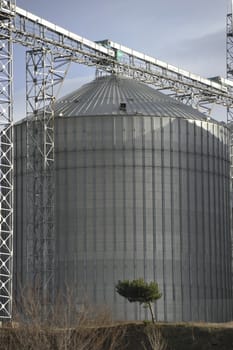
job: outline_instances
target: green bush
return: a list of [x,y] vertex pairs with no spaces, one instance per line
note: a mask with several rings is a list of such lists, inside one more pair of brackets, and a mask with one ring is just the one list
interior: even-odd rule
[[155,302],[157,299],[161,298],[162,295],[156,282],[148,282],[150,283],[145,282],[142,278],[134,280],[130,281],[128,280],[118,281],[118,282],[116,286],[116,290],[118,294],[124,297],[130,302],[138,302],[146,307],[150,307],[149,308],[151,315],[152,320],[153,324],[155,322],[155,318],[152,310],[151,303]]

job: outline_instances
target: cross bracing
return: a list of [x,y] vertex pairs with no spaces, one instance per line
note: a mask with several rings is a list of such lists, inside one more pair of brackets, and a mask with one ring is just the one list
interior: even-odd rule
[[[13,19],[12,40],[25,46],[34,48],[45,47],[50,50],[55,54],[79,63],[100,68],[109,72],[117,72],[154,85],[161,90],[168,89],[174,92],[179,97],[190,95],[189,96],[199,97],[203,102],[210,103],[215,103],[228,106],[233,104],[233,96],[229,93],[229,89],[233,87],[233,83],[225,79],[218,77],[214,80],[204,78],[149,56],[108,40],[100,41],[99,43],[91,41],[51,23],[16,6],[16,14]],[[0,28],[1,34],[4,35],[7,30],[5,23],[1,23]]]
[[[233,26],[232,15],[231,13],[227,15],[227,24],[226,22],[227,31],[226,35],[227,41],[227,46],[226,44],[227,50],[226,62],[227,64],[227,77],[229,81],[233,82]],[[227,116],[228,122],[229,123],[233,121],[233,108],[232,106],[228,106],[227,112]],[[230,94],[233,94],[233,87],[231,86],[229,86],[228,90]]]
[[13,61],[12,40],[12,17],[14,13],[14,2],[6,1],[3,10],[0,14],[0,19],[6,29],[3,37],[0,36],[0,122],[0,204],[1,202],[0,211],[1,215],[0,222],[0,318],[10,318],[12,307],[12,281],[13,259],[13,124],[12,101],[12,90],[13,76],[12,65]]
[[28,284],[32,283],[38,290],[38,294],[43,302],[44,306],[48,306],[53,300],[54,286],[54,268],[55,264],[54,229],[54,107],[55,87],[63,81],[67,71],[67,61],[54,56],[49,50],[44,49],[28,50],[26,56],[26,70],[27,74],[26,85],[27,119],[27,213],[28,217],[27,228],[27,266]]
[[[227,52],[226,56],[227,78],[231,81],[233,82],[233,25],[232,10],[231,13],[227,14],[226,33],[226,46]],[[230,130],[230,176],[231,180],[230,184],[231,196],[231,230],[232,240],[233,238],[233,229],[232,225],[233,211],[233,203],[232,199],[233,185],[233,107],[228,105],[227,110],[227,120]],[[229,88],[229,93],[233,94],[233,88]]]
[[[210,79],[206,79],[171,65],[108,40],[93,42],[32,14],[16,6],[14,1],[2,0],[0,4],[0,129],[0,194],[1,198],[0,247],[0,319],[11,318],[12,301],[13,211],[13,119],[12,108],[13,104],[12,89],[13,78],[12,65],[13,58],[12,45],[16,43],[24,46],[29,50],[26,61],[27,81],[27,167],[28,185],[27,194],[29,217],[27,228],[27,237],[28,271],[34,280],[39,275],[43,274],[42,291],[48,287],[52,296],[53,280],[54,247],[53,236],[54,223],[53,212],[53,179],[54,145],[53,105],[55,100],[54,88],[64,80],[66,69],[59,69],[71,62],[92,66],[109,73],[121,74],[153,85],[160,90],[166,90],[175,98],[209,112],[211,104],[219,104],[227,107],[230,112],[233,107],[233,81],[217,77]],[[38,162],[34,163],[37,158]]]

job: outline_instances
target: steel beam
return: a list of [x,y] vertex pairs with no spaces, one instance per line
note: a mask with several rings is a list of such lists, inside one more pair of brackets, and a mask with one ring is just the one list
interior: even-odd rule
[[56,96],[55,92],[56,88],[60,86],[67,72],[69,60],[54,55],[49,50],[43,49],[27,51],[26,58],[27,85],[26,88],[27,112],[27,212],[28,216],[27,225],[27,267],[28,285],[38,289],[42,305],[45,306],[52,302],[54,295],[55,244],[54,233],[54,155],[54,111],[53,106]]
[[[214,103],[226,106],[233,106],[233,97],[231,93],[228,93],[228,81],[222,78],[218,82],[213,80],[201,77],[149,56],[108,40],[105,40],[97,43],[81,37],[26,11],[16,7],[16,15],[13,26],[13,40],[25,46],[33,48],[38,47],[40,48],[45,47],[55,54],[66,57],[73,61],[78,63],[96,67],[110,73],[114,73],[124,75],[143,82],[154,85],[157,89],[168,89],[178,95],[187,95],[199,97],[202,100],[201,105],[210,105]],[[0,23],[0,34],[5,35],[6,28],[4,24]],[[203,99],[208,101],[203,104]]]
[[3,38],[0,34],[0,205],[1,216],[0,221],[0,320],[10,319],[12,314],[12,287],[13,265],[13,179],[13,114],[12,110],[13,102],[12,90],[13,78],[13,72],[12,65],[13,61],[12,40],[12,14],[13,4],[9,1],[5,1],[3,8],[0,1],[0,16],[1,22],[7,27],[6,34]]
[[[227,77],[228,79],[233,81],[233,26],[232,12],[227,15],[227,20],[226,27],[227,25],[226,36],[226,47],[227,51],[226,55],[227,73]],[[232,188],[233,184],[233,129],[233,106],[228,106],[227,111],[227,122],[229,126],[230,130],[230,148],[231,168],[231,180],[232,178],[231,185]],[[233,94],[233,87],[228,91],[232,94]]]
[[[226,59],[227,77],[228,79],[233,81],[233,29],[232,0],[231,2],[231,13],[227,14],[226,33]],[[233,106],[228,106],[227,109],[227,121],[229,128],[230,139],[229,141],[230,149],[229,147],[230,159],[230,203],[231,209],[230,207],[231,221],[231,237],[233,241],[233,195],[233,140]],[[229,93],[233,94],[233,86],[229,91]],[[232,245],[232,258],[233,256],[233,243]],[[233,269],[233,258],[232,260],[232,271]]]

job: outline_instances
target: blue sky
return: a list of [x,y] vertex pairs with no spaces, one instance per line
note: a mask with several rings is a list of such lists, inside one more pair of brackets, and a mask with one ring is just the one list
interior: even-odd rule
[[[107,38],[182,68],[206,77],[219,75],[225,76],[226,47],[225,32],[226,15],[230,0],[166,0],[90,0],[86,1],[74,0],[59,1],[55,0],[16,0],[18,6],[93,41]],[[14,52],[15,118],[18,119],[24,117],[25,109],[25,49],[16,45]],[[72,64],[68,75],[61,91],[61,96],[80,86],[84,83],[93,79],[95,75],[94,69],[84,67],[77,64]],[[225,112],[221,109],[215,107],[215,116],[219,115],[222,120],[225,116]]]

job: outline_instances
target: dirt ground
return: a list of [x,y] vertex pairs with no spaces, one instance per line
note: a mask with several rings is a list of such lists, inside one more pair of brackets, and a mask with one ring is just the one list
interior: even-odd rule
[[[154,326],[150,324],[141,323],[122,323],[106,327],[99,327],[91,330],[92,336],[95,332],[98,337],[103,331],[105,335],[111,334],[110,338],[115,334],[119,334],[118,340],[115,345],[110,346],[110,344],[107,340],[106,346],[101,345],[101,350],[151,350],[209,350],[213,349],[222,350],[233,350],[233,322],[221,324],[199,323],[158,323]],[[25,344],[22,344],[22,348],[17,341],[20,337],[21,331],[20,327],[6,327],[4,326],[0,328],[0,350],[16,350],[27,349],[26,345],[27,333],[26,330]],[[52,350],[60,349],[57,346],[56,338],[68,334],[66,330],[55,330],[51,329],[46,331],[49,339],[52,339],[51,346],[45,347]],[[71,341],[66,349],[73,350],[79,350],[78,343],[74,348]],[[69,330],[69,335],[75,336],[81,331],[77,329]],[[95,350],[96,346],[92,343],[90,350]],[[28,337],[34,336],[32,331]],[[84,350],[89,350],[88,345]],[[116,337],[113,337],[115,343]],[[38,332],[36,336],[38,339]]]

